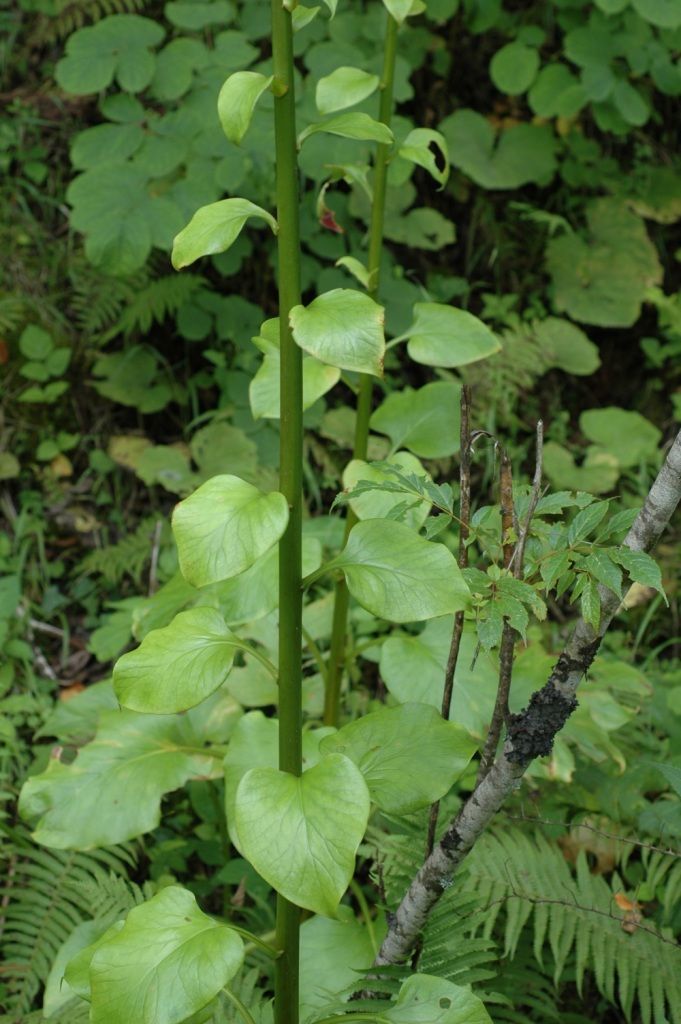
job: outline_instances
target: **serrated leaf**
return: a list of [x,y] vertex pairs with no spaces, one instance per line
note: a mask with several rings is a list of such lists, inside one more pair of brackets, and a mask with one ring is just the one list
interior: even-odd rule
[[367,825],[370,803],[369,793],[362,774],[352,761],[339,754],[331,754],[298,777],[272,768],[253,768],[241,779],[236,796],[236,827],[244,854],[263,878],[288,900],[314,912],[333,917],[354,872],[356,853]]
[[247,200],[239,198],[232,198],[213,203],[200,208],[194,215],[189,223],[174,239],[172,253],[172,265],[178,270],[193,263],[202,256],[218,254],[227,250],[235,241],[249,218],[265,219],[275,235],[278,231],[277,222],[270,213]]
[[383,372],[383,361],[385,349],[385,340],[383,328],[384,310],[366,294],[350,289],[335,289],[319,296],[307,306],[297,305],[290,312],[290,323],[296,343],[307,352],[323,362],[343,369],[380,376]]
[[379,84],[379,77],[355,67],[343,66],[336,69],[330,74],[319,79],[316,88],[316,105],[321,114],[328,114],[358,104],[375,92]]
[[388,145],[392,144],[393,138],[391,130],[385,125],[362,112],[355,112],[333,116],[309,126],[300,133],[298,139],[299,146],[303,144],[306,139],[317,133],[325,133],[360,141],[373,141]]
[[415,303],[413,323],[403,337],[408,338],[408,351],[411,358],[424,365],[452,368],[469,364],[485,358],[500,350],[501,346],[494,334],[476,317],[465,311],[441,303]]
[[[444,721],[436,709],[427,704],[408,703],[395,708],[385,708],[363,716],[322,741],[320,748],[321,754],[342,753],[356,764],[365,778],[372,800],[384,811],[394,814],[406,814],[427,806],[444,796],[464,770],[476,749],[467,732],[458,725]],[[424,749],[428,750],[427,761],[423,756]]]
[[221,614],[211,607],[198,607],[179,613],[168,626],[147,633],[139,648],[123,655],[115,665],[113,679],[115,692],[121,705],[133,711],[157,714],[171,714],[184,711],[200,703],[222,685],[230,671],[236,650],[248,646],[228,629]]
[[190,496],[176,506],[172,518],[172,527],[177,545],[181,571],[187,581],[198,587],[228,579],[241,573],[250,567],[276,543],[284,532],[288,519],[288,505],[283,495],[278,492],[264,494],[255,487],[235,476],[225,474],[212,477]]
[[249,127],[254,110],[261,95],[269,88],[273,79],[256,72],[240,71],[229,76],[220,90],[217,103],[219,119],[227,139],[236,144],[240,144]]
[[243,943],[237,932],[207,916],[198,908],[194,895],[179,886],[172,885],[164,888],[154,897],[129,912],[123,927],[96,948],[90,962],[91,1009],[89,1019],[95,1024],[178,1024],[205,1007],[240,969],[243,959]]
[[613,562],[608,551],[596,549],[581,562],[580,568],[587,571],[593,578],[611,590],[616,596],[621,597],[622,589],[622,574],[618,565]]
[[652,588],[664,595],[660,568],[652,557],[645,552],[632,550],[624,545],[617,548],[610,549],[612,556],[626,571],[633,581]]
[[357,601],[374,614],[396,622],[406,622],[424,620],[466,608],[471,596],[454,557],[443,545],[427,541],[415,534],[410,528],[399,523],[373,519],[358,523],[352,530],[344,549],[325,569],[342,569],[350,591]]
[[214,759],[197,751],[198,741],[186,722],[173,717],[142,715],[129,711],[106,711],[101,714],[96,738],[80,750],[74,762],[67,765],[52,759],[45,771],[29,779],[22,788],[19,811],[28,820],[38,820],[33,835],[36,842],[59,849],[85,849],[116,844],[150,831],[160,823],[160,801],[164,794],[180,787],[189,779],[209,775],[214,767]]
[[581,593],[581,612],[584,619],[596,632],[599,628],[601,612],[601,605],[598,585],[592,580],[585,580]]
[[[343,475],[343,487],[350,492],[359,482],[377,485],[374,489],[366,489],[359,496],[349,498],[349,505],[359,520],[389,517],[399,503],[391,484],[391,479],[388,466],[394,466],[426,477],[426,472],[419,460],[408,452],[398,452],[388,458],[385,466],[379,463],[370,464],[361,460],[352,460],[345,469]],[[405,524],[417,531],[427,518],[431,507],[429,502],[417,499],[404,518]]]
[[567,537],[568,545],[573,545],[577,544],[591,534],[601,522],[607,513],[609,507],[609,503],[605,501],[595,502],[582,510],[577,514],[570,524]]
[[551,589],[559,578],[569,569],[571,558],[571,553],[566,550],[554,552],[542,558],[539,564],[540,574],[547,591]]

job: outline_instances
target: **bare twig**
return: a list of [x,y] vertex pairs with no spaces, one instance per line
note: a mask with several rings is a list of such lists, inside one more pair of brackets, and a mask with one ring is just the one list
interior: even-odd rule
[[[602,613],[598,632],[580,618],[544,687],[533,695],[527,708],[519,714],[510,716],[508,734],[503,750],[482,782],[478,785],[415,876],[396,912],[389,921],[387,933],[375,962],[379,966],[405,962],[414,946],[432,909],[451,881],[453,875],[510,794],[517,789],[528,766],[534,758],[549,754],[555,737],[576,707],[575,692],[597,654],[602,639],[618,608],[620,598],[603,586],[600,590]],[[633,551],[648,551],[653,548],[668,524],[681,498],[681,430],[670,447],[664,463],[624,543]]]
[[524,522],[519,534],[516,546],[509,565],[513,569],[515,578],[521,579],[523,574],[523,566],[525,549],[532,521],[541,493],[543,465],[543,420],[537,420],[536,430],[535,469],[530,499]]
[[[469,533],[471,506],[471,485],[470,480],[471,458],[471,431],[470,426],[471,392],[469,385],[464,385],[461,394],[460,455],[460,523],[458,563],[461,570],[468,566],[468,556],[467,541]],[[444,720],[448,722],[450,714],[454,680],[464,625],[464,611],[458,611],[455,615],[452,635],[445,672],[441,713]],[[436,832],[439,807],[439,801],[431,805],[426,845],[426,857],[432,852]]]

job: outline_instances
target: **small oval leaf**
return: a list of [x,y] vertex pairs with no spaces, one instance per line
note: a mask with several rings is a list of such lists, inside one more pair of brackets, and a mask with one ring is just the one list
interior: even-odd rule
[[231,198],[201,207],[194,215],[188,224],[174,239],[172,253],[172,265],[178,270],[193,263],[202,256],[217,254],[226,251],[234,242],[250,217],[266,220],[274,233],[278,233],[278,226],[274,217],[267,211],[245,199],[239,198]]

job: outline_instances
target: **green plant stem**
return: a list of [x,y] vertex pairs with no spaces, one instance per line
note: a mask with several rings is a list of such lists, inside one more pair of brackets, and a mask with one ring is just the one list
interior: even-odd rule
[[[279,765],[281,770],[300,776],[302,769],[302,599],[301,576],[302,522],[302,353],[294,341],[289,324],[289,314],[292,307],[300,303],[299,203],[291,15],[279,0],[272,0],[272,35],[277,199],[280,342],[281,363],[280,374],[281,417],[280,424],[280,488],[289,505],[289,522],[279,545]],[[282,954],[275,964],[275,1024],[297,1024],[299,996],[299,945],[300,909],[281,896],[277,896],[276,945]]]
[[[349,595],[344,577],[336,584],[328,669],[325,691],[324,724],[337,726],[339,719],[341,683],[344,672]],[[390,145],[379,144],[376,151],[373,181],[373,196],[370,227],[368,262],[369,295],[375,299],[379,293],[387,179]],[[388,15],[384,48],[384,57],[380,88],[379,120],[389,128],[392,121],[394,80],[398,26],[392,16]],[[353,458],[366,460],[373,391],[372,375],[362,374],[359,379]],[[345,535],[345,541],[357,520],[352,510],[348,508]]]

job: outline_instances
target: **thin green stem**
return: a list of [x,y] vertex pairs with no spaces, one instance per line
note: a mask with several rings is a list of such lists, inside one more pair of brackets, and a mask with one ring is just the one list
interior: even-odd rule
[[[336,586],[328,670],[325,691],[324,724],[337,726],[339,720],[341,687],[344,668],[349,596],[345,580],[341,579]],[[370,225],[368,261],[369,295],[376,300],[379,292],[384,225],[386,192],[390,145],[378,144],[376,151],[373,180],[373,196]],[[380,86],[379,120],[389,128],[392,120],[394,81],[398,27],[397,22],[388,13],[384,50],[383,67]],[[362,374],[359,379],[353,458],[366,460],[373,392],[372,375]],[[346,540],[357,519],[352,510],[348,509],[345,534]]]
[[236,1007],[237,1011],[242,1018],[245,1024],[256,1024],[255,1019],[242,1001],[232,992],[225,986],[222,991],[232,1003]]
[[[279,768],[299,776],[302,770],[302,598],[301,577],[302,519],[302,353],[294,341],[289,323],[290,309],[300,303],[299,185],[298,179],[291,15],[279,0],[272,0],[272,48],[273,52],[277,214],[279,227],[278,242],[279,314],[280,321],[280,489],[289,504],[289,522],[279,545]],[[281,954],[275,965],[275,1024],[297,1024],[299,996],[299,945],[300,909],[281,896],[277,896],[276,944]]]
[[228,920],[226,923],[229,928],[237,933],[248,941],[248,944],[260,949],[268,955],[273,960],[280,958],[281,954],[280,950],[262,938],[255,935],[246,929],[240,927]]
[[366,898],[360,884],[353,878],[350,883],[350,889],[358,903],[367,929],[367,934],[371,943],[374,957],[377,955],[380,944],[377,939],[374,925],[374,921]]

